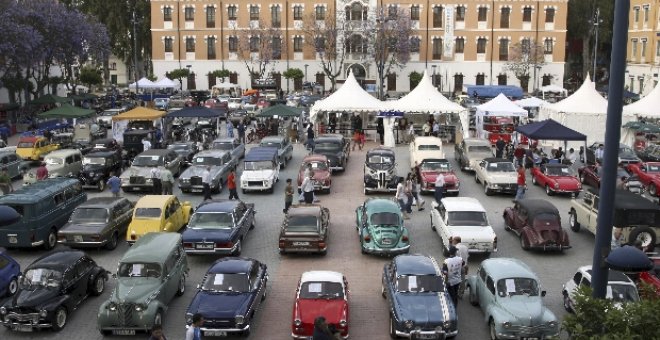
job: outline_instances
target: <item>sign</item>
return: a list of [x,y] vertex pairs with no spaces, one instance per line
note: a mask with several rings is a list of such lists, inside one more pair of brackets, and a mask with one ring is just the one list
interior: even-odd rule
[[379,111],[378,117],[402,117],[404,116],[403,112],[397,111],[381,111],[380,113]]
[[443,55],[450,58],[453,57],[454,33],[454,10],[455,10],[453,6],[450,5],[445,7],[444,15],[445,23],[443,45]]

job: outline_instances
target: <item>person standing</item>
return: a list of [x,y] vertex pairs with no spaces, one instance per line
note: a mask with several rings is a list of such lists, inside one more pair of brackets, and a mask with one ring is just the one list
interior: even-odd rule
[[163,332],[162,325],[158,324],[155,324],[151,329],[151,334],[149,338],[149,340],[167,340]]
[[396,188],[396,192],[395,197],[396,198],[402,212],[404,219],[410,219],[410,216],[408,214],[408,208],[406,200],[407,200],[407,197],[405,193],[405,187],[404,183],[403,178],[400,178]]
[[155,166],[151,168],[150,173],[150,177],[152,181],[153,187],[153,192],[151,192],[155,195],[161,195],[162,193],[162,188],[161,173],[160,169],[156,166]]
[[235,137],[234,136],[234,128],[233,124],[230,119],[225,120],[227,121],[226,125],[227,129],[227,136],[231,138]]
[[517,174],[517,190],[514,202],[521,200],[524,196],[526,188],[526,176],[524,167],[520,165],[518,165]]
[[241,143],[245,143],[245,138],[246,126],[244,120],[241,120],[238,125],[237,128],[237,129],[239,140]]
[[212,181],[210,169],[210,165],[209,167],[208,165],[202,174],[203,189],[203,193],[204,197],[203,200],[211,200],[212,198],[210,185]]
[[309,123],[307,130],[307,145],[308,147],[311,151],[311,153],[314,153],[315,144],[314,143],[315,134],[313,128],[313,124],[311,123]]
[[143,151],[146,151],[152,148],[152,145],[150,141],[145,137],[144,139],[143,137],[142,143],[143,147]]
[[37,168],[36,173],[36,178],[38,181],[47,179],[49,176],[48,169],[46,168],[46,164],[45,162],[41,162],[39,167]]
[[2,167],[2,171],[0,174],[0,189],[4,192],[2,193],[7,194],[14,191],[11,179],[8,174],[8,170],[6,167]]
[[416,200],[416,206],[417,204],[418,211],[420,211],[424,210],[424,207],[425,201],[421,196],[420,194],[421,190],[421,185],[417,169],[412,169],[416,171],[412,173],[412,195],[415,200]]
[[384,125],[383,118],[378,118],[376,130],[377,130],[377,134],[379,135],[379,140],[381,145],[385,144],[384,143]]
[[415,134],[414,125],[411,121],[408,125],[407,134],[407,138],[406,143],[411,143],[413,140],[414,142]]
[[301,189],[303,193],[304,200],[306,204],[312,204],[314,200],[314,183],[313,178],[314,174],[311,170],[309,176],[305,177],[302,182],[301,187]]
[[618,227],[614,227],[613,230],[611,244],[611,248],[612,250],[623,246],[624,245],[624,241],[625,239],[623,235],[623,229]]
[[429,121],[428,121],[424,123],[422,127],[423,135],[425,136],[429,136],[431,131],[431,126]]
[[109,187],[111,192],[114,197],[119,197],[120,195],[121,181],[119,177],[118,178],[117,173],[113,173],[113,175],[108,179],[107,184]]
[[441,200],[442,200],[445,187],[445,182],[444,175],[440,174],[439,173],[436,177],[435,183],[434,196],[437,203],[440,204]]
[[523,160],[525,156],[525,149],[523,149],[522,144],[518,144],[513,153],[514,155],[515,161],[517,165],[521,165],[523,164]]
[[293,190],[292,182],[292,178],[291,180],[290,178],[286,180],[285,195],[285,205],[283,211],[284,214],[288,213],[288,211],[293,202],[294,188]]
[[595,159],[596,161],[601,160],[603,159],[604,153],[604,146],[603,144],[599,144],[598,148],[594,153]]
[[169,169],[165,168],[161,170],[161,174],[162,194],[165,195],[171,195],[173,194],[173,190],[174,178],[172,173]]
[[454,304],[454,307],[457,308],[458,298],[458,289],[461,282],[461,273],[463,269],[464,262],[461,258],[457,256],[457,248],[453,245],[449,247],[449,257],[444,260],[442,271],[446,278],[447,284],[447,290]]
[[506,144],[501,136],[500,136],[496,142],[496,157],[498,158],[502,158],[504,153],[504,149],[506,145]]
[[314,328],[313,333],[312,340],[332,340],[336,339],[336,338],[326,321],[325,316],[318,316],[314,321]]
[[464,264],[461,273],[461,283],[458,290],[458,297],[462,298],[465,288],[465,278],[468,273],[468,269],[469,251],[468,247],[462,243],[462,240],[460,236],[453,236],[455,237],[450,237],[450,241],[453,246],[457,248],[457,256],[461,258]]
[[202,324],[203,326],[204,320],[201,314],[197,313],[192,316],[192,323],[186,331],[185,336],[185,340],[202,340],[201,329]]
[[408,213],[412,213],[412,205],[414,197],[415,184],[413,180],[413,176],[411,171],[407,175],[405,185],[405,192],[407,199],[407,207],[409,208]]
[[227,187],[229,191],[229,199],[235,199],[239,200],[239,198],[237,192],[235,177],[235,170],[232,168],[227,178]]

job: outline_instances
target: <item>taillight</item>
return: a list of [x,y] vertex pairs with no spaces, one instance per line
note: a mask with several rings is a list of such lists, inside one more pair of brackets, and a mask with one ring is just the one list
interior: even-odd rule
[[279,248],[281,249],[285,248],[285,241],[281,240],[279,242]]
[[136,234],[131,234],[131,240],[136,240],[137,236],[136,238]]
[[234,244],[233,242],[220,243],[222,242],[216,242],[215,246],[218,248],[231,248],[235,245]]
[[403,237],[402,235],[402,241],[407,242],[409,240],[408,236],[404,235]]
[[325,248],[326,247],[326,243],[324,241],[320,241],[319,243],[318,241],[318,248],[321,249]]
[[368,235],[364,236],[363,240],[366,242],[370,242],[371,241],[371,237],[370,234],[366,234]]
[[193,243],[188,242],[184,242],[183,245],[184,248],[193,248]]

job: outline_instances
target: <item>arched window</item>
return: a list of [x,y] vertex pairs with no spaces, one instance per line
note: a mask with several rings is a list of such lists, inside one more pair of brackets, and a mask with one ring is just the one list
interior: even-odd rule
[[357,34],[353,34],[347,42],[346,47],[346,52],[351,53],[362,53],[366,52],[366,47],[365,42],[361,35]]

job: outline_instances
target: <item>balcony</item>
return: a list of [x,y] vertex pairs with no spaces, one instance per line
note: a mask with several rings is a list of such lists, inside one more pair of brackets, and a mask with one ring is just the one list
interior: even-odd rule
[[465,29],[465,21],[456,21],[455,24],[455,29]]
[[173,61],[174,59],[174,53],[172,52],[165,52],[164,55],[164,59],[167,61]]
[[257,20],[250,20],[249,25],[250,28],[253,29],[258,29],[259,27],[259,21]]
[[552,63],[553,61],[553,54],[544,54],[544,62],[547,63]]
[[483,30],[487,29],[488,28],[487,25],[487,21],[478,21],[477,26],[478,29]]
[[193,61],[195,60],[195,52],[186,52],[186,60]]

